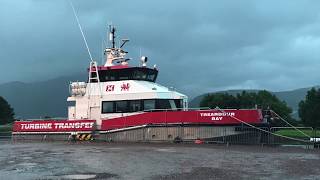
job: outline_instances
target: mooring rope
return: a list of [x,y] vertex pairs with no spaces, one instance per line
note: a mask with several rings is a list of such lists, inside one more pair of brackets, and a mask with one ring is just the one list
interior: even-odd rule
[[226,116],[228,116],[242,123],[247,125],[248,126],[253,127],[251,128],[257,129],[266,133],[268,133],[272,135],[288,139],[302,142],[306,143],[310,143],[310,141],[308,141],[300,139],[294,138],[287,136],[282,135],[271,132],[258,127],[256,127],[244,121],[243,121],[236,117],[230,115],[222,109],[221,109],[218,107],[214,108],[218,110],[219,110],[224,113],[228,115]]
[[270,111],[272,112],[279,118],[286,123],[292,127],[296,130],[303,134],[304,135],[309,138],[313,138],[312,137],[308,135],[294,126],[288,122],[280,116],[275,112],[272,110]]

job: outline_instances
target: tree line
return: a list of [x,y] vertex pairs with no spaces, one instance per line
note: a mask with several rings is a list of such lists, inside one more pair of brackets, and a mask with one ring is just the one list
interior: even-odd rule
[[14,111],[12,107],[10,105],[4,98],[0,96],[0,125],[2,125],[10,123],[14,121]]
[[299,103],[299,116],[302,121],[298,121],[291,116],[292,110],[285,102],[280,100],[273,94],[265,90],[260,91],[256,92],[249,92],[243,91],[234,95],[226,93],[218,93],[208,94],[201,100],[200,105],[202,107],[207,107],[214,108],[218,107],[222,109],[226,109],[230,108],[235,109],[251,109],[256,108],[264,110],[271,110],[278,114],[281,118],[275,118],[269,119],[269,123],[273,126],[284,126],[288,123],[286,123],[280,119],[282,118],[293,125],[300,125],[316,127],[320,127],[320,89],[316,90],[317,89],[313,88],[307,92],[306,98]]
[[320,127],[320,89],[318,89],[312,88],[312,89],[308,91],[305,99],[299,103],[299,111],[298,111],[300,118],[304,125],[314,127]]

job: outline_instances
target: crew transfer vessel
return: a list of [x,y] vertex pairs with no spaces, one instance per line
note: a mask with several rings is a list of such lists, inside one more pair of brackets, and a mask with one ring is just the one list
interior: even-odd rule
[[[109,35],[110,46],[104,50],[105,60],[104,64],[98,65],[96,61],[91,60],[89,65],[87,82],[71,82],[69,87],[70,91],[70,95],[67,99],[70,105],[68,108],[68,118],[61,120],[49,119],[26,121],[17,121],[14,123],[13,134],[18,139],[31,137],[37,139],[47,139],[51,137],[53,139],[69,139],[71,136],[85,134],[90,134],[90,138],[94,137],[103,139],[108,138],[106,134],[114,133],[113,138],[116,139],[120,132],[137,132],[131,136],[139,136],[138,129],[144,127],[157,127],[157,132],[150,133],[150,139],[173,139],[182,136],[178,129],[182,126],[188,126],[194,128],[200,133],[206,128],[230,127],[230,134],[236,133],[235,127],[244,124],[253,124],[257,125],[265,123],[260,109],[192,109],[188,108],[188,97],[172,88],[168,88],[156,83],[159,71],[156,65],[148,66],[148,57],[142,56],[139,62],[139,66],[130,66],[128,62],[132,59],[126,57],[128,52],[123,49],[124,45],[130,40],[124,38],[116,44],[115,27],[110,26]],[[168,131],[170,128],[171,134],[165,137],[156,137],[162,131]],[[199,138],[198,135],[193,135],[189,133],[190,138]],[[148,138],[144,132],[144,135],[138,138]],[[215,136],[212,134],[207,134],[206,137]]]

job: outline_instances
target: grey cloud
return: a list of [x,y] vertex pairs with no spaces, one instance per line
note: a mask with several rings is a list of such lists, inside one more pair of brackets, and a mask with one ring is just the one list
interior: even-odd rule
[[[256,1],[252,0],[240,1],[171,1],[167,0],[159,1],[135,1],[73,0],[90,47],[95,59],[101,61],[101,49],[102,38],[106,36],[107,24],[111,22],[118,26],[119,36],[131,38],[131,42],[127,47],[130,57],[139,58],[139,49],[142,49],[142,53],[149,56],[151,64],[157,64],[160,69],[159,82],[175,87],[191,95],[195,95],[205,92],[230,88],[258,88],[274,90],[290,89],[319,84],[319,74],[320,22],[318,8],[320,3],[316,1]],[[0,53],[1,63],[0,70],[1,74],[0,82],[19,80],[26,81],[33,81],[86,71],[85,70],[89,60],[71,9],[66,0],[51,1],[47,0],[1,0],[0,5]],[[8,72],[8,66],[15,66]]]

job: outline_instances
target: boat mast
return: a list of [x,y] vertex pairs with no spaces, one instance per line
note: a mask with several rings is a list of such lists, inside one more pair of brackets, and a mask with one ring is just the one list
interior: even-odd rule
[[112,48],[115,48],[115,32],[116,30],[114,26],[110,25],[109,26],[109,32],[110,30],[109,36],[109,40],[110,40],[112,44]]
[[111,47],[107,47],[104,51],[105,59],[106,57],[106,62],[104,66],[107,67],[114,66],[114,63],[119,63],[122,65],[128,65],[127,61],[131,60],[127,58],[125,58],[125,57],[128,52],[125,51],[121,48],[130,40],[128,39],[123,39],[121,40],[122,42],[120,46],[118,47],[116,47],[116,45],[115,41],[116,35],[115,36],[116,29],[114,26],[110,25],[109,26],[109,40],[111,43]]

